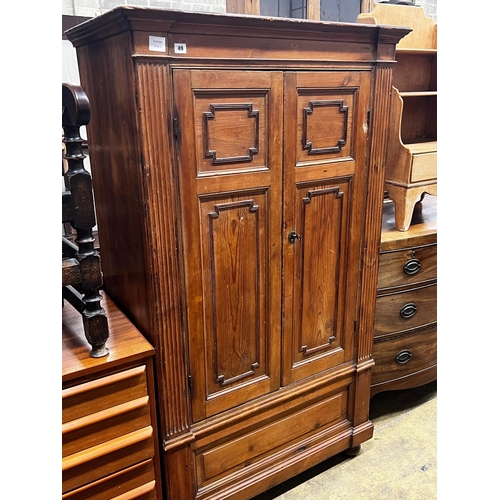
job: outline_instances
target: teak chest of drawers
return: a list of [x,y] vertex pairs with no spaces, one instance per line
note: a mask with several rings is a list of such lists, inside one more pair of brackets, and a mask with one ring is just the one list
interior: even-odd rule
[[372,376],[371,395],[387,390],[412,388],[432,381],[437,378],[437,197],[425,197],[422,203],[416,205],[411,225],[406,233],[396,230],[394,218],[394,206],[392,202],[384,203],[379,268],[374,345],[373,352],[375,363]]
[[102,304],[107,314],[110,333],[108,345],[110,352],[106,358],[90,358],[80,315],[74,308],[68,305],[63,306],[62,317],[62,498],[69,500],[85,500],[135,498],[143,500],[162,500],[161,489],[152,361],[154,349],[104,293]]

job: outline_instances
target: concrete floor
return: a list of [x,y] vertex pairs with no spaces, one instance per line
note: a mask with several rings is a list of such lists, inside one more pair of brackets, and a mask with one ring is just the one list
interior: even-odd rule
[[288,481],[254,498],[253,500],[412,500],[433,500],[437,498],[437,381],[418,388],[399,391],[391,391],[375,395],[371,400],[370,417],[374,425],[374,435],[372,439],[362,444],[360,453],[355,457],[348,457],[343,454],[333,457]]

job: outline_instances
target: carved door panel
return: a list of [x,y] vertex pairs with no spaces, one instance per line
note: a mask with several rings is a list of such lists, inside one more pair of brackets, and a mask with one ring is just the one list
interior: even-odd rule
[[277,389],[280,381],[282,173],[283,99],[283,76],[282,72],[186,70],[174,70],[174,99],[178,124],[177,138],[181,212],[183,221],[182,241],[185,267],[188,341],[192,382],[193,419],[197,421]]
[[337,366],[354,362],[355,327],[360,259],[361,221],[363,210],[363,183],[367,138],[367,119],[369,99],[370,72],[339,71],[335,73],[287,72],[285,78],[285,108],[287,115],[284,127],[284,227],[283,244],[284,252],[283,337],[282,385],[285,385]]

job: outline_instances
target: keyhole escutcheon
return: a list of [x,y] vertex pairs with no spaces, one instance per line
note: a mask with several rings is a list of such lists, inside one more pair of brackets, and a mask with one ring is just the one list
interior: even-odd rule
[[296,231],[291,231],[288,236],[288,240],[291,244],[295,243],[295,240],[301,240],[301,235],[295,232]]

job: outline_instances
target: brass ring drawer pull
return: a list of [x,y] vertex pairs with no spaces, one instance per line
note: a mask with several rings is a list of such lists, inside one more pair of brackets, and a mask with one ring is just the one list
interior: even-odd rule
[[399,352],[395,358],[395,361],[399,364],[404,364],[408,362],[412,356],[410,351],[408,350],[401,350],[403,351]]
[[404,273],[408,275],[413,275],[419,272],[419,271],[421,267],[421,263],[418,259],[414,258],[413,258],[409,260],[404,264],[403,269]]
[[400,312],[400,316],[405,319],[408,319],[412,317],[416,314],[417,310],[417,306],[413,303],[408,303],[401,308]]

